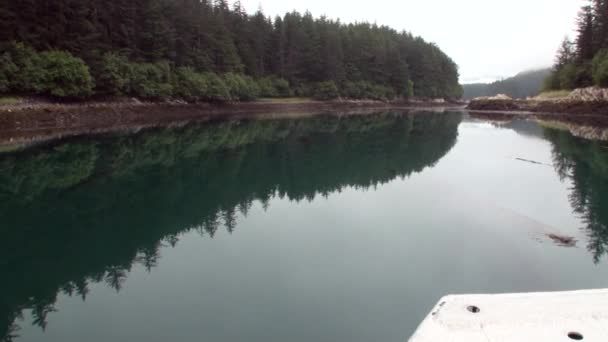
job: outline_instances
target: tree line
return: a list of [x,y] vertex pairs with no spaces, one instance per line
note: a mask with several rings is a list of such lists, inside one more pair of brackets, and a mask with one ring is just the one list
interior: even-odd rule
[[458,83],[458,66],[435,45],[409,33],[370,23],[345,24],[325,17],[315,18],[309,13],[292,12],[270,19],[260,9],[253,15],[246,13],[238,0],[231,7],[226,0],[120,0],[108,2],[100,0],[21,0],[0,2],[0,92],[83,98],[91,96],[126,95],[155,99],[177,97],[192,101],[248,100],[258,97],[312,96],[322,99],[331,99],[336,97],[387,99],[396,97],[459,98],[462,91]]
[[565,38],[557,53],[552,75],[546,79],[544,88],[548,90],[571,89],[592,86],[608,87],[608,0],[588,0],[578,14],[577,23],[577,38],[573,41],[568,38]]

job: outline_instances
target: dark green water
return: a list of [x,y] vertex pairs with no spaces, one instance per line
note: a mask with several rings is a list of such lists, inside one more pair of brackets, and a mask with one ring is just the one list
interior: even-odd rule
[[[119,136],[79,139],[0,156],[0,340],[31,341],[328,341],[405,341],[440,297],[451,293],[487,293],[586,289],[608,286],[608,150],[604,144],[577,139],[566,132],[543,129],[533,122],[517,121],[501,127],[468,118],[467,114],[422,112],[343,116],[328,115],[294,119],[211,122]],[[548,237],[551,233],[577,238],[576,247],[563,247]]]

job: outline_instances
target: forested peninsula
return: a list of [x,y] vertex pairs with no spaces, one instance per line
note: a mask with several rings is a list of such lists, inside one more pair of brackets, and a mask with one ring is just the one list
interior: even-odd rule
[[24,0],[0,2],[0,94],[19,96],[43,96],[57,100],[80,100],[117,97],[131,97],[153,101],[176,99],[192,102],[230,102],[279,97],[311,97],[318,100],[330,100],[338,98],[382,100],[421,98],[457,99],[461,97],[462,89],[458,82],[458,66],[438,46],[408,32],[399,32],[388,27],[364,22],[346,24],[324,17],[315,18],[311,13],[292,12],[271,19],[260,10],[248,15],[239,1],[231,5],[225,0],[113,0]]
[[579,116],[573,120],[592,126],[608,127],[606,120],[608,112],[608,0],[585,0],[577,18],[577,33],[574,41],[566,37],[558,51],[554,65],[548,77],[544,80],[543,91],[540,95],[522,100],[513,100],[507,96],[489,97],[481,97],[473,99],[467,107],[472,110],[487,111],[531,112],[539,113],[586,114],[586,116]]

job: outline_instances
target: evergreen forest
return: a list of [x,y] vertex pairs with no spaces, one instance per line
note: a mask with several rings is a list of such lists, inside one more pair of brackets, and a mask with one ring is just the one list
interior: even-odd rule
[[577,34],[575,40],[565,38],[558,51],[552,74],[545,81],[544,90],[567,90],[591,86],[608,87],[608,0],[590,0],[585,2],[578,15],[577,22]]
[[181,99],[191,102],[249,101],[261,97],[312,97],[319,100],[330,100],[338,98],[389,100],[396,98],[460,98],[462,90],[458,82],[458,66],[438,46],[408,32],[400,32],[388,27],[364,22],[347,24],[324,17],[315,17],[310,13],[291,12],[274,18],[267,17],[260,8],[255,14],[248,14],[239,1],[230,3],[225,0],[47,0],[13,0],[0,2],[0,94],[40,95],[58,99],[83,99],[94,97],[128,96],[150,100]]

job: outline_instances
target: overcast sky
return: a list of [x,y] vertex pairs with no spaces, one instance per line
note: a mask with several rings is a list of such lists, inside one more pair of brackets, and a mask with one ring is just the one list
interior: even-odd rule
[[579,0],[379,0],[369,1],[335,0],[240,0],[248,12],[253,14],[261,4],[266,15],[276,16],[295,9],[301,12],[308,10],[316,17],[323,15],[333,18],[338,18],[345,23],[360,21],[368,21],[390,26],[398,30],[406,30],[427,40],[435,43],[454,59],[460,68],[461,82],[488,81],[511,76],[521,71],[551,65],[556,51],[565,35],[573,35],[576,15],[584,1]]

